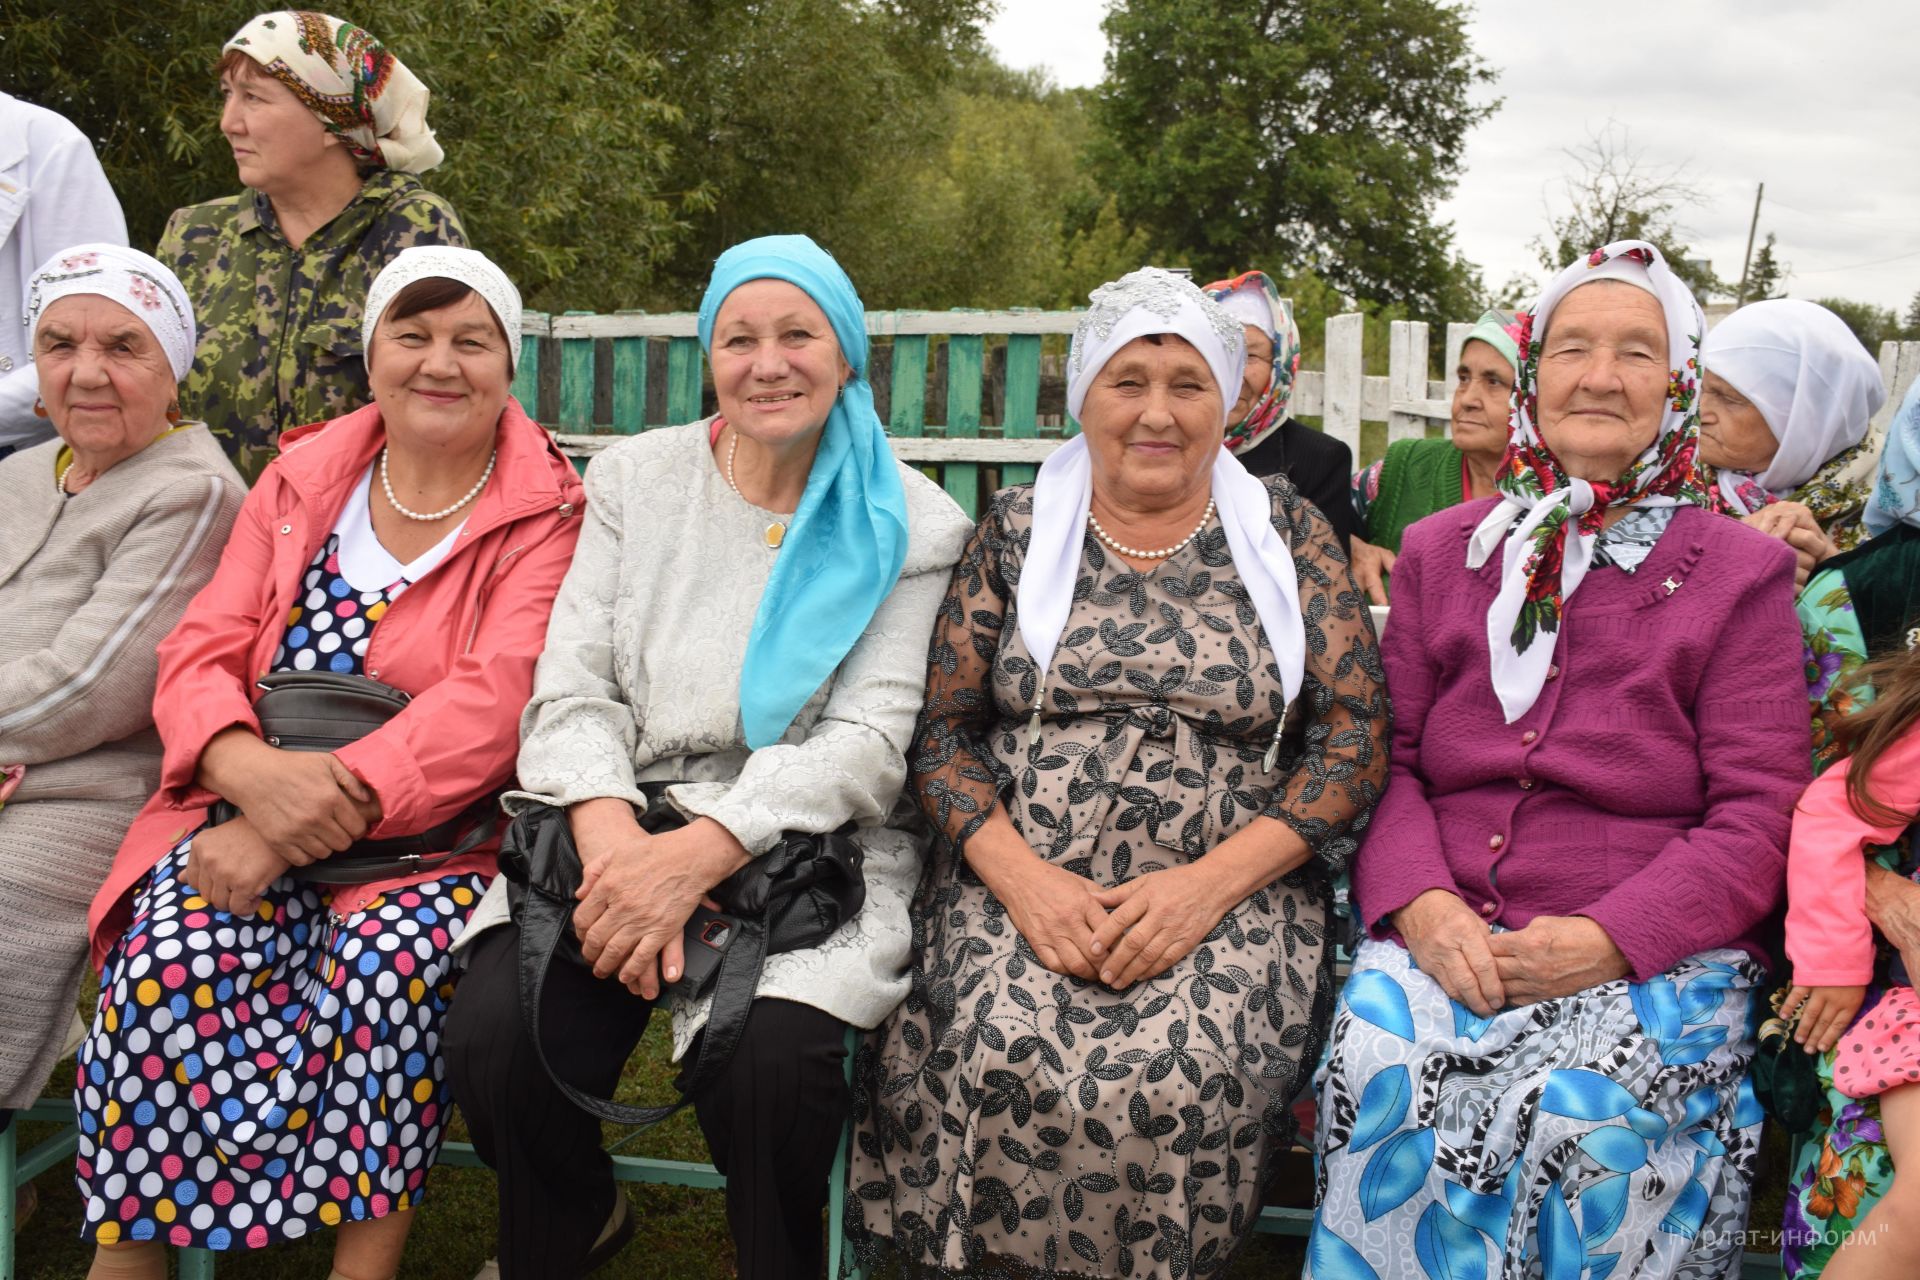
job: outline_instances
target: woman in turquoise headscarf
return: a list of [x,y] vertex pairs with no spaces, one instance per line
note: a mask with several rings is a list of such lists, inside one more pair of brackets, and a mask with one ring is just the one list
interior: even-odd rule
[[[572,924],[594,972],[556,964],[543,990],[543,1040],[548,1058],[572,1086],[609,1097],[652,1012],[682,973],[682,927],[712,887],[793,831],[830,832],[851,821],[864,854],[865,906],[821,947],[768,957],[741,1042],[721,1079],[693,1103],[721,1172],[740,1277],[818,1276],[828,1171],[848,1105],[843,1072],[846,1027],[875,1027],[907,992],[910,899],[920,871],[919,850],[899,802],[925,679],[926,639],[971,523],[937,486],[895,461],[872,405],[862,303],[842,269],[806,236],[747,241],[722,254],[700,308],[699,333],[712,367],[718,413],[700,422],[639,435],[599,453],[586,473],[587,511],[579,549],[558,598],[524,725],[513,810],[537,803],[566,807],[587,876]],[[449,1074],[480,1154],[500,1173],[500,1276],[577,1276],[600,1264],[630,1237],[634,1225],[600,1146],[600,1124],[566,1100],[535,1059],[521,1025],[515,967],[518,933],[500,896],[489,896],[469,925],[470,966],[446,1025]],[[676,1056],[702,1033],[705,1003],[673,999]],[[636,821],[653,798],[689,819],[674,831],[649,836]]]

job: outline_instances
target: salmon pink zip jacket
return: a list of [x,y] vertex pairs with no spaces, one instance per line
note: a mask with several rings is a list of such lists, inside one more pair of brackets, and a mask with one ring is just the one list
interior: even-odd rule
[[[552,605],[577,541],[585,497],[578,474],[547,433],[511,398],[499,422],[495,470],[452,550],[394,601],[371,633],[365,674],[414,695],[412,703],[380,729],[334,754],[379,797],[383,815],[369,838],[413,835],[446,821],[514,778],[519,719],[528,700]],[[133,887],[176,842],[201,824],[216,797],[195,782],[201,753],[215,735],[235,725],[259,732],[252,705],[288,622],[306,569],[386,439],[381,410],[374,404],[345,416],[283,433],[280,453],[246,499],[214,576],[160,647],[154,711],[164,750],[160,787],[131,825],[90,912],[91,957],[96,970],[129,922]],[[331,911],[345,919],[391,889],[451,874],[494,871],[497,840],[433,870],[388,881],[334,888]]]

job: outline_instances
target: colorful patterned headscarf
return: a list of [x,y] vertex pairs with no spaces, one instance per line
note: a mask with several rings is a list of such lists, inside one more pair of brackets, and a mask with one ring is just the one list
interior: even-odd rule
[[749,748],[756,749],[779,741],[803,706],[842,663],[894,587],[907,554],[909,531],[905,490],[866,378],[868,351],[864,306],[848,276],[833,257],[803,234],[760,237],[733,246],[718,258],[698,312],[698,336],[708,357],[721,304],[740,285],[759,279],[781,280],[800,288],[821,308],[853,373],[830,408],[802,496],[761,597],[747,644],[740,682],[741,716]]
[[[1568,267],[1551,281],[1531,312],[1521,315],[1511,441],[1495,485],[1501,497],[1469,539],[1467,567],[1478,570],[1504,544],[1501,587],[1487,618],[1492,680],[1509,724],[1530,711],[1544,684],[1565,606],[1586,575],[1609,508],[1708,505],[1695,465],[1698,431],[1697,400],[1704,318],[1695,299],[1650,243],[1630,239],[1610,244]],[[1539,431],[1537,402],[1540,349],[1554,309],[1574,288],[1603,279],[1620,280],[1651,292],[1665,313],[1670,378],[1668,396],[1655,439],[1614,482],[1594,483],[1568,476]]]
[[343,139],[357,162],[416,174],[434,168],[445,156],[426,122],[430,91],[367,30],[321,12],[275,11],[255,16],[222,49],[247,54],[267,73],[286,85],[333,134]]
[[1869,535],[1877,536],[1903,523],[1920,526],[1920,381],[1916,381],[1909,389],[1890,425],[1873,494],[1865,509],[1863,520]]
[[1282,300],[1274,283],[1262,272],[1255,270],[1206,286],[1205,293],[1236,318],[1267,333],[1273,347],[1268,386],[1240,422],[1229,425],[1223,443],[1228,450],[1237,454],[1253,448],[1287,420],[1291,392],[1297,375],[1302,343],[1290,307]]

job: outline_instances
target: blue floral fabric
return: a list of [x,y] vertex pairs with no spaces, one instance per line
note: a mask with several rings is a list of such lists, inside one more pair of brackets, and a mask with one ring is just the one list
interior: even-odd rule
[[1744,953],[1729,949],[1702,953],[1647,983],[1610,982],[1571,996],[1479,1017],[1447,996],[1398,943],[1364,941],[1338,1005],[1331,1056],[1320,1079],[1320,1196],[1304,1273],[1315,1280],[1608,1279],[1634,1277],[1716,1280],[1737,1270],[1763,1116],[1746,1078],[1760,970]]

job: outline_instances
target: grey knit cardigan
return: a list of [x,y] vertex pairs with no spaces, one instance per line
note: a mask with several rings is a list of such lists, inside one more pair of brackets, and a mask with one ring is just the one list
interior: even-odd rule
[[0,707],[0,764],[27,766],[15,803],[47,798],[143,801],[158,784],[161,747],[151,716],[157,668],[156,648],[215,569],[246,491],[242,481],[205,425],[196,424],[162,438],[104,473],[76,496],[63,497],[55,483],[55,461],[62,443],[51,441],[0,460]]

